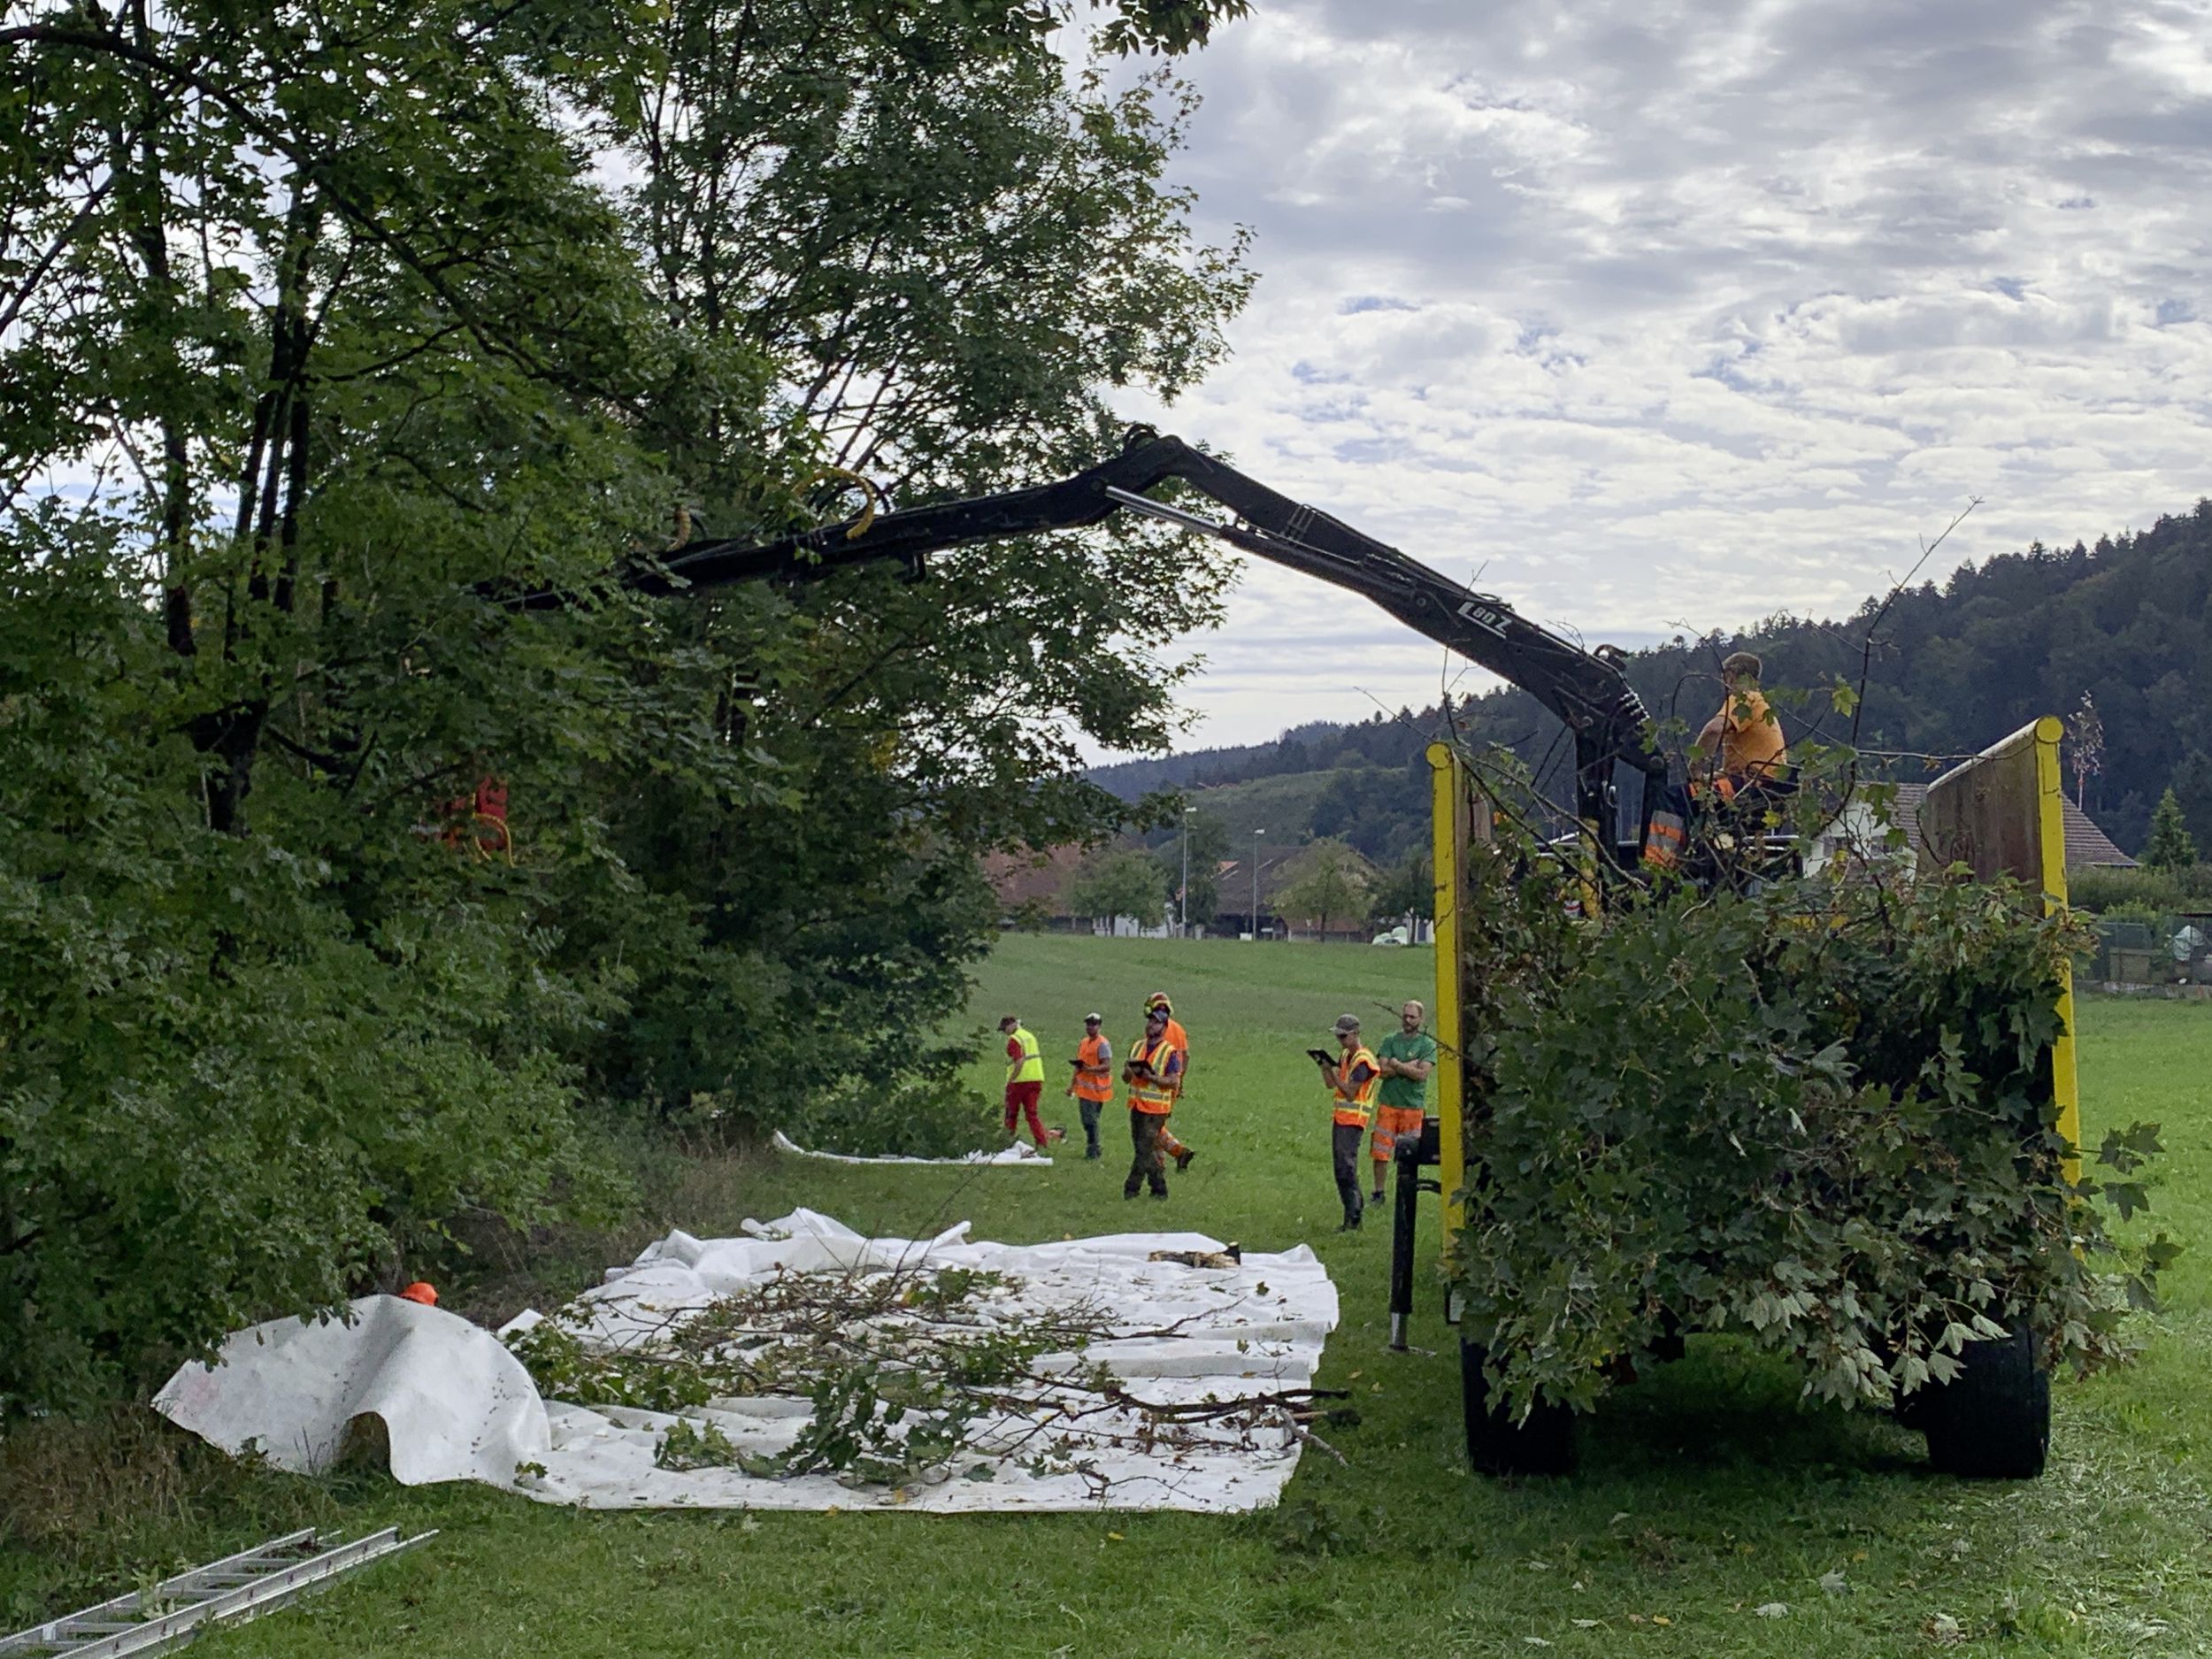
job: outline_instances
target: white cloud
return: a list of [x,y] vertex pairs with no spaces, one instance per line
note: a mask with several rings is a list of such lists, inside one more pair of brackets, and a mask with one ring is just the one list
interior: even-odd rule
[[[1213,229],[1253,222],[1263,283],[1232,335],[1236,358],[1171,411],[1132,411],[1228,450],[1245,469],[1456,575],[1471,572],[1528,613],[1601,640],[1745,622],[1779,608],[1834,613],[1884,583],[1973,495],[1987,502],[1944,549],[1965,557],[2141,525],[2212,488],[2212,313],[2203,204],[2212,181],[2212,8],[2198,0],[1270,0],[1187,66],[1209,99],[1180,168]],[[1441,654],[1356,603],[1276,570],[1254,567],[1191,695],[1205,741],[1252,741],[1307,718],[1433,696]]]

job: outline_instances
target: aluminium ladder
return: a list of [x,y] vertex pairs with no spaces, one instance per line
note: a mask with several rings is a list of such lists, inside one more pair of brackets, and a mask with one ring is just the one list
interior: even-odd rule
[[135,1592],[0,1640],[0,1659],[118,1659],[121,1655],[148,1655],[180,1647],[218,1621],[242,1622],[282,1605],[357,1568],[423,1543],[437,1534],[431,1530],[403,1540],[393,1527],[348,1542],[328,1543],[313,1529],[303,1530],[165,1580],[150,1591]]

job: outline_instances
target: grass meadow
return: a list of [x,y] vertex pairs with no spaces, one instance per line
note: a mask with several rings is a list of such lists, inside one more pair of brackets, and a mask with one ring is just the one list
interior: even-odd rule
[[[1046,1096],[1079,1145],[1048,1171],[872,1171],[766,1156],[668,1164],[631,1235],[541,1239],[528,1256],[495,1252],[448,1300],[488,1317],[578,1286],[670,1224],[709,1234],[803,1203],[862,1227],[915,1236],[966,1217],[980,1236],[1025,1240],[1144,1226],[1194,1227],[1261,1250],[1310,1241],[1337,1278],[1346,1309],[1319,1380],[1355,1391],[1363,1422],[1331,1434],[1347,1464],[1309,1453],[1281,1509],[1247,1517],[594,1514],[552,1509],[476,1487],[402,1489],[369,1467],[307,1480],[236,1467],[136,1410],[0,1440],[0,1631],[303,1524],[441,1529],[433,1544],[288,1612],[210,1640],[210,1655],[1871,1655],[1978,1653],[2212,1654],[2212,1008],[2087,999],[2079,1016],[2087,1135],[2110,1122],[2154,1118],[2167,1128],[2154,1220],[2192,1247],[2169,1282],[2169,1310],[2139,1322],[2142,1363],[2121,1375],[2058,1386],[2052,1468],[2037,1483],[1970,1485],[1930,1475],[1918,1440],[1878,1417],[1801,1406],[1795,1375],[1724,1340],[1694,1339],[1687,1359],[1616,1395],[1581,1428],[1579,1474],[1508,1484],[1469,1475],[1460,1456],[1455,1349],[1425,1279],[1410,1355],[1386,1348],[1386,1227],[1338,1237],[1323,1100],[1305,1050],[1346,1010],[1381,1034],[1403,997],[1428,995],[1431,958],[1424,949],[1009,937],[984,970],[972,1015],[1022,1014],[1059,1075],[1092,1007],[1118,1045],[1136,1035],[1144,993],[1168,988],[1195,1047],[1193,1091],[1175,1125],[1200,1156],[1164,1202],[1122,1200],[1126,1115],[1111,1109],[1104,1160],[1083,1162],[1072,1103]],[[995,1096],[1000,1068],[978,1041],[977,1090]],[[996,1129],[979,1105],[979,1144]]]

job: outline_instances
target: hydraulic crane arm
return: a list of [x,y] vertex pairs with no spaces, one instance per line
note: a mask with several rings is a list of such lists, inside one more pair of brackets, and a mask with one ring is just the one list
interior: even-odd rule
[[[927,554],[980,541],[1091,526],[1126,509],[1219,537],[1251,554],[1317,578],[1366,598],[1416,631],[1527,691],[1565,724],[1577,743],[1578,815],[1608,829],[1599,837],[1618,857],[1640,846],[1645,810],[1620,797],[1621,777],[1664,775],[1646,739],[1647,712],[1614,658],[1589,651],[1517,614],[1500,599],[1475,592],[1316,509],[1295,503],[1174,437],[1133,428],[1119,455],[1070,478],[1028,489],[889,512],[857,526],[841,522],[757,545],[726,541],[695,545],[657,567],[634,568],[621,579],[633,590],[663,594],[757,579],[800,579],[854,563],[898,560],[918,576]],[[1236,515],[1225,524],[1149,500],[1143,492],[1169,480],[1179,480]],[[541,592],[518,601],[526,609],[564,604],[565,595]]]

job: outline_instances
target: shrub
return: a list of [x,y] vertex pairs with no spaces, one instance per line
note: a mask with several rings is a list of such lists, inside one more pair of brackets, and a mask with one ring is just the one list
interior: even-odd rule
[[[1489,1349],[1493,1384],[1517,1410],[1540,1400],[1587,1408],[1607,1389],[1613,1363],[1649,1350],[1675,1329],[1740,1333],[1803,1365],[1809,1394],[1878,1404],[1954,1375],[1962,1345],[2025,1320],[2059,1363],[2085,1371],[2121,1359],[2124,1310],[2150,1299],[2155,1271],[2174,1254],[2163,1239],[2124,1262],[2087,1203],[2100,1184],[2066,1180],[2047,1066],[2059,972],[2086,930],[2016,886],[1938,880],[1896,887],[1833,864],[1826,874],[1741,892],[1673,889],[1620,906],[1601,930],[1569,919],[1574,874],[1512,834],[1474,859],[1467,909],[1468,1210],[1451,1266],[1465,1302],[1468,1338]],[[2143,1205],[2142,1187],[2128,1179],[2155,1145],[2154,1125],[2110,1135],[2098,1160],[2113,1179],[2101,1190],[2125,1215]]]
[[2131,869],[2086,869],[2069,873],[2069,898],[2076,909],[2109,915],[2117,905],[2136,906],[2162,916],[2181,910],[2203,909],[2212,898],[2212,865],[2196,864],[2176,870]]
[[[16,564],[0,603],[0,1418],[75,1404],[208,1349],[232,1328],[273,1316],[333,1309],[436,1240],[457,1213],[488,1210],[526,1223],[549,1214],[559,1198],[582,1217],[606,1213],[616,1185],[577,1118],[572,1080],[549,1041],[575,1018],[564,986],[542,972],[541,946],[499,910],[497,895],[456,889],[449,849],[403,832],[384,850],[385,882],[373,902],[324,859],[277,840],[217,834],[175,803],[197,784],[198,760],[142,666],[154,644],[134,598],[63,542],[43,561]],[[274,820],[291,809],[274,775],[261,795]]]

